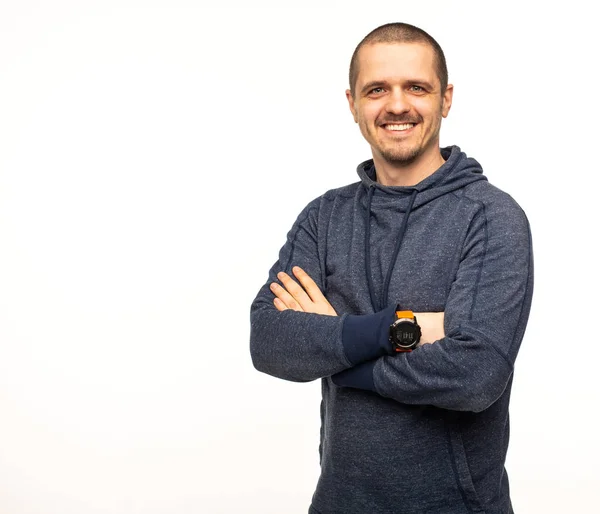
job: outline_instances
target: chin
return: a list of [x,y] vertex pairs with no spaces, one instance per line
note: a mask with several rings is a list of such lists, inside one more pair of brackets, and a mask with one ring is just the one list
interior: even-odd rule
[[380,153],[384,160],[390,163],[404,165],[412,164],[422,153],[421,148],[416,148],[414,149],[408,149],[404,151],[393,151],[395,150],[388,151],[384,151],[380,152]]

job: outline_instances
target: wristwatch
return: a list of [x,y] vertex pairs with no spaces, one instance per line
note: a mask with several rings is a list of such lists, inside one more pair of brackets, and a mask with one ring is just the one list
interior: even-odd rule
[[389,339],[395,352],[410,352],[416,347],[420,340],[421,334],[421,329],[413,312],[401,309],[398,304],[395,314],[395,320],[389,329]]

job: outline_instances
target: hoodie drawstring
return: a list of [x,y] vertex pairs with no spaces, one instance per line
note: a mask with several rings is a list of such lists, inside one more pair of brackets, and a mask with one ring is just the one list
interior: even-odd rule
[[372,306],[375,312],[382,310],[386,307],[388,299],[389,287],[393,271],[407,227],[409,217],[411,213],[418,191],[415,189],[412,193],[398,234],[395,248],[390,263],[388,271],[383,284],[383,289],[379,305],[377,305],[372,278],[370,242],[370,230],[371,210],[372,200],[375,188],[371,186],[368,191],[366,211],[365,246],[366,272],[367,283]]
[[376,302],[374,292],[374,288],[372,280],[371,265],[370,238],[370,227],[371,209],[372,199],[374,192],[374,187],[370,186],[368,189],[366,212],[365,241],[364,239],[365,247],[365,251],[364,249],[366,264],[365,268],[366,270],[366,275],[371,302],[374,312],[381,310],[376,307]]

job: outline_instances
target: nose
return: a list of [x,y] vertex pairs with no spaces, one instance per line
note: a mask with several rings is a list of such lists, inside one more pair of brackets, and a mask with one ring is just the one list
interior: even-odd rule
[[404,91],[400,89],[394,89],[388,97],[388,101],[386,105],[386,109],[388,113],[395,114],[400,114],[408,112],[410,109],[410,105]]

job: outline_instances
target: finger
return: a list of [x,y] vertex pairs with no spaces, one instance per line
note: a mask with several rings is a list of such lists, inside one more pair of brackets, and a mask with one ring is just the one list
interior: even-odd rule
[[298,266],[294,266],[292,270],[295,276],[299,281],[303,288],[306,292],[313,302],[320,302],[325,300],[325,297],[318,286],[314,281],[303,269]]
[[[275,294],[277,299],[287,308],[298,311],[304,311],[300,305],[294,298],[292,295],[290,295],[286,289],[280,285],[276,283],[272,283],[270,286],[271,291]],[[278,309],[281,310],[286,310],[284,309]]]
[[276,297],[274,300],[274,304],[277,310],[281,312],[282,311],[288,310],[287,306],[285,305],[283,301]]
[[312,301],[308,295],[302,287],[285,272],[280,272],[277,276],[283,285],[286,290],[299,304],[305,310],[309,308]]

